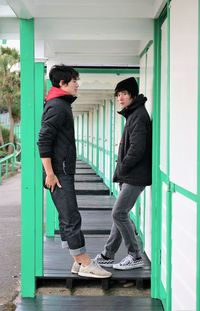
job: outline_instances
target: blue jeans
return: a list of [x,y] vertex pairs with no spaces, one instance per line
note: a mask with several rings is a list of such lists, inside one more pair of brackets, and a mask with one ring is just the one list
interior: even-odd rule
[[129,213],[136,201],[141,192],[144,190],[144,186],[136,186],[124,183],[121,185],[121,190],[112,210],[112,214],[113,222],[109,238],[108,239],[103,251],[102,254],[107,257],[113,259],[121,244],[123,237],[127,251],[128,249],[128,254],[132,255],[136,253],[139,258],[140,256],[140,250],[137,241],[135,233],[135,226],[131,220],[130,221]]
[[75,190],[74,185],[74,175],[69,175],[57,175],[59,181],[62,187],[60,188],[56,186],[55,190],[51,194],[52,199],[57,209],[59,216],[59,225],[62,243],[62,248],[68,247],[71,255],[76,256],[86,252],[85,245],[85,241],[84,236],[81,230],[81,216],[78,207],[77,203]]

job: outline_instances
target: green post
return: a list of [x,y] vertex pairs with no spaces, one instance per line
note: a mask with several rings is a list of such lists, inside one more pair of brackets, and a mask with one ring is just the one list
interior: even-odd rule
[[98,105],[96,112],[97,123],[96,126],[96,164],[97,174],[99,174],[99,107]]
[[[46,237],[54,237],[55,222],[56,214],[55,206],[51,198],[51,196],[49,190],[45,190],[46,192]],[[46,81],[46,92],[47,94],[52,85],[51,81],[48,78]]]
[[46,236],[49,237],[54,237],[55,221],[55,206],[51,198],[51,195],[49,190],[46,190]]
[[112,166],[113,168],[113,138],[112,140],[113,136],[113,103],[111,99],[110,102],[110,146],[109,150],[110,160],[110,172],[109,181],[110,187],[109,187],[110,189],[110,193],[112,193],[113,189],[112,177],[113,171]]
[[[172,183],[169,182],[167,196],[167,210],[166,214],[167,228],[167,235],[166,239],[167,247],[167,256],[166,260],[167,268],[166,291],[167,294],[166,299],[166,311],[171,311],[171,305],[172,291],[171,287],[172,267],[172,193],[174,188],[172,184]],[[166,156],[167,160],[167,176],[169,181],[170,175],[170,1],[172,0],[167,0],[167,64],[168,62],[167,79],[168,83],[167,84],[167,152]]]
[[93,168],[94,166],[94,136],[93,138],[94,132],[94,127],[93,129],[94,125],[94,110],[92,110],[92,156],[91,163]]
[[82,126],[82,132],[81,147],[81,159],[84,160],[85,160],[84,157],[84,114],[83,112],[81,119],[82,117],[82,124],[81,122]]
[[103,112],[103,127],[102,125],[103,132],[103,136],[102,134],[103,140],[103,177],[105,180],[105,130],[106,120],[105,122],[106,118],[105,120],[106,106],[106,102],[104,99]]
[[154,298],[159,298],[160,272],[160,251],[161,219],[160,188],[160,172],[159,168],[160,160],[160,82],[161,52],[161,43],[160,24],[158,18],[154,22],[154,73],[153,92],[154,96],[153,105],[153,144],[152,181],[152,239],[152,254],[151,277],[151,296]]
[[[200,87],[198,87],[198,130],[197,155],[197,254],[196,273],[197,277],[196,282],[197,286],[196,287],[196,310],[200,310],[200,294],[199,296],[200,290]],[[200,0],[198,2],[198,86],[200,85]]]
[[80,158],[79,151],[79,116],[77,116],[77,157]]
[[[42,170],[42,165],[41,161],[37,147],[36,146],[35,163],[35,180],[37,186],[35,190],[35,197],[36,211],[35,209],[36,217],[36,276],[43,276],[43,193]],[[35,65],[35,140],[37,143],[39,131],[41,127],[41,116],[43,111],[44,93],[44,62],[36,62]]]
[[89,112],[87,112],[87,163],[89,163]]
[[21,73],[21,161],[22,165],[21,182],[21,293],[22,297],[35,297],[35,181],[35,138],[34,133],[35,129],[34,125],[35,117],[34,101],[35,97],[35,92],[34,88],[35,84],[34,69],[34,20],[32,19],[27,20],[23,19],[20,19],[20,51]]

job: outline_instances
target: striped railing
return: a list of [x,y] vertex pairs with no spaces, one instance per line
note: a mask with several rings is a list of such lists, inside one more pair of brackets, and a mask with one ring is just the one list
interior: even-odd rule
[[14,172],[16,159],[16,149],[14,144],[12,143],[8,143],[1,146],[0,147],[0,152],[9,146],[12,146],[13,148],[13,153],[5,156],[2,158],[0,158],[0,186],[2,183],[2,176],[4,175],[6,179],[8,178],[9,170],[12,172]]

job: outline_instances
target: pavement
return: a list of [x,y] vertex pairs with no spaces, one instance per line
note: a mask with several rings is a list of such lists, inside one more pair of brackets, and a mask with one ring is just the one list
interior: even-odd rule
[[19,292],[20,280],[20,200],[21,192],[20,188],[21,184],[20,179],[20,175],[18,172],[16,175],[11,177],[7,180],[2,181],[4,182],[0,186],[0,310],[12,310],[12,301],[15,299]]

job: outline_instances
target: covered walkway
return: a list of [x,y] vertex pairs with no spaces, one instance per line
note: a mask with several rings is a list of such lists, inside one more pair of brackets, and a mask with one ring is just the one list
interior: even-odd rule
[[[146,106],[153,121],[153,187],[147,187],[130,214],[135,224],[144,250],[151,263],[151,298],[161,300],[165,311],[200,311],[200,112],[200,0],[109,0],[65,1],[0,0],[0,35],[3,40],[20,40],[21,78],[21,126],[22,160],[21,241],[21,294],[23,298],[35,298],[37,280],[45,275],[43,242],[44,230],[47,238],[52,240],[58,227],[55,210],[48,193],[46,197],[46,216],[44,221],[43,206],[42,169],[36,144],[43,107],[44,95],[49,88],[48,72],[52,65],[61,62],[75,67],[80,72],[80,89],[79,96],[73,107],[77,148],[79,160],[86,162],[99,177],[94,186],[94,173],[91,174],[91,182],[87,186],[90,196],[96,195],[100,189],[102,197],[111,194],[116,198],[120,189],[112,183],[112,179],[120,138],[125,125],[124,120],[116,113],[120,109],[113,95],[113,90],[117,82],[133,75],[138,80],[141,92],[145,94],[148,99]],[[77,191],[84,216],[89,204],[83,197],[82,179],[88,177],[87,167],[81,176],[77,177]],[[87,229],[89,235],[97,224],[94,220]],[[96,228],[98,236],[103,228]],[[105,184],[99,189],[101,181]],[[95,206],[100,204],[95,200]]]

